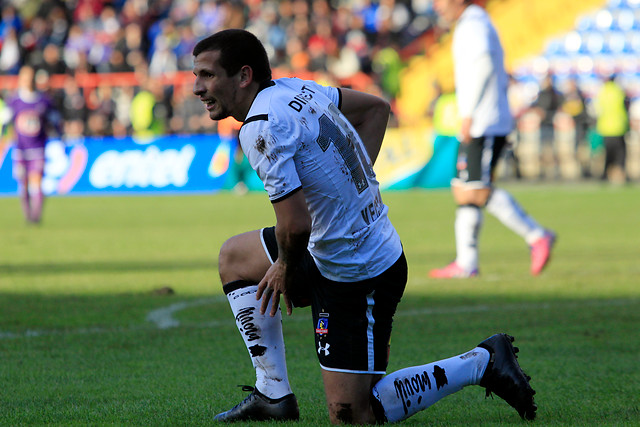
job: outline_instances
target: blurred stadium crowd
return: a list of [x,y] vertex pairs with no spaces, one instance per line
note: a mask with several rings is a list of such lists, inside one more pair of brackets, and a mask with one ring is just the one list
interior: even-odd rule
[[[197,99],[191,95],[190,81],[186,81],[192,65],[192,48],[199,39],[218,30],[231,27],[246,28],[258,35],[265,44],[277,74],[292,72],[300,76],[308,75],[328,83],[338,83],[377,92],[391,98],[395,95],[401,62],[396,48],[407,45],[436,22],[431,0],[332,1],[326,0],[71,0],[2,0],[2,15],[0,25],[0,74],[14,76],[24,63],[39,69],[37,78],[39,89],[50,91],[64,116],[66,135],[126,135],[146,132],[155,134],[200,132],[213,127]],[[121,73],[113,80],[90,78],[103,73]]]
[[[21,66],[27,64],[37,69],[36,82],[38,89],[49,92],[64,119],[65,138],[72,140],[86,136],[137,136],[231,132],[236,125],[211,122],[192,90],[192,48],[200,38],[225,28],[245,28],[256,34],[264,43],[277,76],[294,75],[328,84],[348,86],[386,97],[393,106],[401,87],[401,72],[412,56],[423,52],[427,43],[436,41],[446,30],[440,26],[433,8],[433,0],[31,0],[0,0],[0,99],[5,98],[15,86],[15,78]],[[589,140],[596,120],[591,101],[605,78],[619,65],[623,86],[634,101],[640,96],[640,72],[637,57],[640,35],[640,0],[610,0],[598,14],[581,18],[572,32],[557,40],[551,40],[540,56],[514,71],[510,96],[513,113],[519,122],[520,141],[532,134],[538,139],[545,120],[569,141],[566,157],[583,164],[584,171],[600,144],[597,139]],[[640,102],[630,103],[632,139],[629,156],[634,161],[640,148]],[[594,47],[588,41],[599,35],[601,40],[618,40],[623,32],[626,38],[619,52],[604,43]],[[522,159],[537,159],[545,147],[532,146],[532,155],[525,155],[526,145],[522,144]],[[559,163],[561,147],[554,149],[550,163]],[[546,106],[539,101],[546,91]],[[551,93],[546,86],[551,76]],[[635,174],[640,178],[639,163]]]

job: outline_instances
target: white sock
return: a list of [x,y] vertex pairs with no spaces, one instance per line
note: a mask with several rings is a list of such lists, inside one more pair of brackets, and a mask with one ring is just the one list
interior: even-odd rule
[[494,188],[486,206],[487,211],[493,215],[507,227],[520,236],[530,245],[543,236],[545,230],[528,214],[524,210],[520,205],[505,189]]
[[479,259],[478,252],[478,237],[483,221],[483,212],[478,206],[472,205],[464,205],[457,208],[454,229],[455,227],[456,251],[456,263],[466,271],[469,272],[478,268]]
[[278,398],[291,393],[286,364],[285,349],[282,331],[282,318],[280,308],[274,317],[269,316],[270,307],[264,316],[260,314],[261,300],[256,300],[257,284],[252,282],[238,281],[226,284],[224,288],[238,328],[249,352],[256,374],[256,382],[255,387],[263,394],[270,398]]
[[490,358],[489,352],[485,349],[477,347],[466,353],[454,357],[420,366],[406,368],[387,375],[372,388],[372,395],[381,405],[387,421],[394,422],[403,420],[425,409],[441,399],[459,390],[468,385],[479,385]]

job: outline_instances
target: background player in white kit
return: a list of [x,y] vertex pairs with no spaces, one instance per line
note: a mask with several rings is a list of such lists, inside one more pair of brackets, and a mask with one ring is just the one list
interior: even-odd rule
[[299,418],[298,404],[288,382],[279,303],[282,295],[288,314],[294,306],[312,305],[315,339],[331,422],[360,424],[403,420],[467,385],[480,385],[506,399],[523,418],[534,419],[536,408],[528,379],[517,363],[511,336],[495,334],[470,351],[448,359],[391,373],[385,376],[392,319],[407,281],[407,266],[399,237],[387,216],[388,208],[383,204],[372,167],[383,140],[389,113],[389,104],[377,97],[346,89],[324,87],[312,81],[285,78],[273,81],[266,53],[258,38],[243,30],[224,30],[199,42],[194,49],[194,93],[200,98],[214,121],[231,116],[244,123],[239,134],[242,149],[263,182],[276,214],[276,226],[231,237],[220,250],[219,271],[225,292],[256,371],[256,385],[241,403],[215,417],[216,421],[229,422],[248,420],[294,420]]
[[506,137],[512,130],[513,122],[507,99],[508,77],[504,68],[503,50],[497,33],[485,11],[470,0],[434,0],[434,9],[447,22],[456,24],[453,37],[453,54],[455,73],[455,86],[461,123],[457,178],[452,179],[452,190],[457,206],[455,222],[456,259],[444,268],[431,270],[430,276],[436,278],[463,278],[477,276],[479,263],[478,248],[478,237],[483,221],[483,208],[524,239],[531,249],[531,274],[538,275],[547,264],[556,234],[540,226],[518,203],[507,191],[493,186],[493,172],[506,141]]

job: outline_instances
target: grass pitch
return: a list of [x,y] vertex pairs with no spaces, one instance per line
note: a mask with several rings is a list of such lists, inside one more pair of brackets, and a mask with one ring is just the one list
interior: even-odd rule
[[[0,199],[0,425],[140,425],[149,426],[210,425],[214,414],[230,407],[245,397],[236,384],[254,384],[253,370],[217,278],[216,258],[219,247],[228,236],[274,223],[273,211],[264,193],[241,197],[223,193],[212,195],[148,197],[58,197],[47,200],[43,224],[36,227],[24,225],[16,198]],[[540,222],[558,232],[559,238],[550,266],[540,277],[530,277],[528,250],[522,241],[487,214],[481,237],[481,277],[469,280],[437,281],[426,278],[429,269],[447,264],[454,256],[453,223],[454,206],[449,192],[390,192],[383,195],[403,241],[409,264],[409,284],[394,325],[389,371],[441,359],[466,351],[489,335],[502,330],[516,336],[521,365],[532,377],[539,409],[536,426],[640,425],[640,222],[640,189],[636,187],[613,188],[594,185],[568,186],[511,186],[512,193]],[[284,323],[290,379],[301,405],[301,426],[328,425],[309,312],[297,309]],[[469,387],[402,423],[406,425],[523,425],[516,412],[500,399],[485,399],[483,388]],[[171,287],[174,293],[155,291]]]

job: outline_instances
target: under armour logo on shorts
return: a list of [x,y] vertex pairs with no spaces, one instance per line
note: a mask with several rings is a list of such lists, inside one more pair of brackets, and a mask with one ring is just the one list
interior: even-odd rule
[[324,356],[328,356],[330,354],[329,350],[330,344],[328,343],[324,346],[320,343],[318,343],[318,354],[321,354],[321,352],[324,352]]

